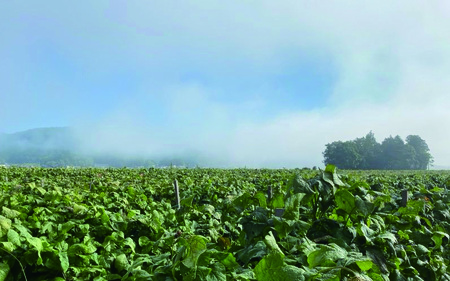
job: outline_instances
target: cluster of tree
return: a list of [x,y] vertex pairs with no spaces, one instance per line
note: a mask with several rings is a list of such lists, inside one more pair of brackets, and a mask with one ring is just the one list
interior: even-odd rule
[[418,135],[408,135],[405,143],[400,136],[390,137],[386,138],[381,144],[376,141],[374,134],[371,132],[364,137],[349,141],[337,141],[327,144],[323,155],[325,164],[333,164],[342,169],[381,169],[404,170],[425,170],[432,164],[433,160],[427,143]]

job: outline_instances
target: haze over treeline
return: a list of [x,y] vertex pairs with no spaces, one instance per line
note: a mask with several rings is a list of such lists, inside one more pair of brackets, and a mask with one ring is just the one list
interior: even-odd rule
[[75,131],[71,128],[38,128],[12,134],[0,134],[0,164],[23,165],[50,167],[76,166],[83,167],[149,167],[156,166],[163,167],[171,165],[193,167],[198,164],[198,157],[194,155],[182,154],[177,155],[169,154],[168,155],[143,153],[139,154],[130,154],[86,147],[79,139]]
[[[177,166],[192,167],[234,167],[226,164],[218,159],[207,158],[197,152],[171,153],[133,153],[115,152],[106,148],[90,147],[81,141],[76,131],[71,128],[39,128],[13,134],[0,134],[0,164],[23,165],[37,165],[45,167],[77,166],[82,167],[155,167]],[[433,159],[426,141],[417,135],[408,135],[405,142],[400,136],[388,137],[378,144],[372,131],[365,136],[351,141],[335,141],[325,145],[323,153],[324,159],[323,163],[335,165],[342,169],[375,169],[408,170],[422,170],[429,169],[433,163]]]

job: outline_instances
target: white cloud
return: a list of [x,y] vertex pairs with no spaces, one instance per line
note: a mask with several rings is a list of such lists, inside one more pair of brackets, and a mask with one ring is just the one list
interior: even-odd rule
[[291,44],[304,47],[317,47],[331,53],[338,69],[338,78],[326,109],[280,116],[272,120],[261,122],[256,121],[239,124],[232,130],[233,136],[228,143],[218,145],[214,150],[225,151],[230,163],[259,166],[270,165],[280,166],[317,165],[321,163],[324,144],[340,139],[352,139],[364,135],[372,129],[380,142],[387,136],[399,134],[404,138],[410,134],[419,134],[428,142],[437,164],[449,164],[450,153],[445,142],[450,136],[450,131],[445,129],[445,124],[450,121],[450,114],[447,108],[450,102],[448,75],[450,75],[450,55],[448,31],[450,20],[441,10],[445,2],[406,1],[393,3],[388,1],[358,2],[329,1],[325,3],[311,2],[285,2],[260,6],[248,18],[259,21],[258,27],[246,28],[252,20],[244,21],[243,33],[250,30],[256,33],[250,38],[272,52],[282,51],[284,46]]
[[[102,139],[111,140],[102,146],[114,150],[125,147],[135,152],[152,146],[151,152],[190,149],[203,152],[222,163],[233,165],[262,166],[289,166],[320,165],[325,143],[361,137],[372,129],[379,141],[390,135],[418,134],[428,142],[437,164],[450,165],[450,154],[446,141],[450,136],[446,126],[450,119],[447,108],[450,103],[449,87],[450,63],[450,6],[447,1],[302,1],[286,0],[282,1],[206,1],[200,2],[152,1],[148,3],[125,1],[95,7],[83,21],[69,20],[71,10],[53,9],[49,21],[63,23],[55,28],[52,39],[76,59],[82,69],[106,76],[112,69],[123,67],[129,71],[138,68],[140,74],[149,76],[149,82],[141,86],[139,96],[129,97],[125,107],[114,110],[95,126]],[[192,79],[181,81],[178,74],[193,69],[215,76],[225,75],[230,83],[245,72],[270,74],[282,72],[286,62],[299,54],[312,57],[323,54],[331,59],[330,70],[336,76],[326,105],[312,110],[295,112],[280,112],[273,118],[259,119],[258,112],[271,107],[271,100],[254,93],[242,92],[243,99],[232,102],[224,102],[226,93],[216,85]],[[146,94],[161,97],[159,105],[149,105],[149,109],[162,106],[168,115],[162,125],[144,115],[140,98]],[[115,123],[114,128],[103,130],[111,123]],[[85,9],[75,9],[78,16]],[[121,129],[122,133],[118,137],[115,132]],[[161,82],[156,88],[155,81]]]
[[450,21],[441,10],[445,2],[403,1],[394,3],[390,1],[331,1],[323,2],[291,1],[276,2],[268,1],[248,4],[210,2],[197,6],[185,4],[175,7],[164,4],[162,10],[167,13],[154,12],[156,22],[148,21],[146,12],[136,13],[136,9],[131,8],[126,24],[132,23],[138,26],[157,29],[174,44],[184,43],[195,52],[207,50],[220,57],[242,56],[265,68],[276,67],[274,56],[286,49],[300,51],[317,49],[330,54],[336,65],[338,76],[326,107],[317,110],[279,115],[275,119],[265,121],[233,119],[235,108],[213,101],[211,95],[214,89],[202,88],[201,84],[170,88],[169,98],[175,125],[186,126],[182,133],[190,137],[173,142],[175,146],[190,146],[219,159],[223,163],[242,166],[287,166],[320,165],[325,144],[336,140],[360,137],[373,130],[380,143],[386,136],[400,134],[403,138],[410,134],[418,134],[427,140],[437,163],[448,164],[450,155],[445,142],[450,136],[450,132],[444,129],[446,122],[450,121],[450,115],[446,109],[450,101],[447,91],[449,84],[446,79],[450,73],[448,28]]
[[282,117],[264,124],[249,124],[241,126],[236,132],[232,141],[229,145],[232,161],[241,165],[290,167],[322,165],[322,154],[326,143],[338,140],[349,140],[364,136],[372,129],[379,142],[390,135],[399,135],[404,139],[411,134],[418,134],[427,141],[437,164],[443,164],[447,165],[450,154],[446,143],[449,133],[444,124],[450,120],[450,114],[442,105],[434,103],[424,106],[412,107],[408,105],[404,106],[397,104],[363,105],[352,108],[342,108],[335,110],[322,110],[318,112],[301,113]]

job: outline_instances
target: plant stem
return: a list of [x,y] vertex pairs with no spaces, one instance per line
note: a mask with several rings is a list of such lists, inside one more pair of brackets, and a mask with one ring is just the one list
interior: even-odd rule
[[0,248],[2,250],[9,254],[18,262],[20,266],[25,279],[25,281],[27,281],[27,279],[22,263],[21,264],[20,260],[16,259],[18,258],[10,252],[3,248]]
[[356,206],[355,206],[348,215],[347,218],[346,223],[345,221],[345,225],[346,227],[349,220],[351,215],[356,208]]

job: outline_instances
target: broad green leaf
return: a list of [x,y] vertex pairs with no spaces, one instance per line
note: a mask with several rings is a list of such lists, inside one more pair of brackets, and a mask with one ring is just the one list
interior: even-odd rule
[[371,214],[373,210],[375,205],[372,202],[366,201],[362,199],[358,196],[355,196],[355,204],[358,211],[366,217]]
[[304,180],[301,176],[297,174],[292,177],[291,178],[288,184],[289,189],[287,190],[287,194],[288,196],[292,194],[299,193],[304,193],[308,196],[312,196],[315,192],[311,187],[309,183]]
[[435,231],[433,234],[432,238],[435,243],[436,248],[437,247],[440,247],[442,245],[442,241],[443,237],[446,237],[448,241],[449,237],[450,236],[446,233],[439,231]]
[[67,251],[69,247],[68,243],[64,241],[60,241],[62,242],[56,243],[56,250],[57,248],[59,252],[67,252]]
[[215,263],[215,264],[211,266],[211,271],[206,277],[206,281],[225,281],[227,280],[226,275],[226,269],[224,265],[220,263]]
[[11,253],[15,250],[15,247],[13,243],[9,242],[0,242],[2,248]]
[[127,237],[124,242],[124,245],[129,246],[131,249],[134,254],[135,252],[135,247],[136,247],[135,243],[132,238],[128,237]]
[[80,224],[79,223],[78,228],[80,232],[80,233],[84,233],[85,234],[89,233],[90,225],[88,224]]
[[280,193],[278,193],[272,198],[269,204],[269,205],[272,209],[283,208],[284,208],[285,205],[284,200],[284,195]]
[[20,237],[18,233],[14,230],[13,229],[9,229],[7,235],[9,243],[10,242],[15,245],[20,247],[21,245]]
[[108,224],[110,222],[110,218],[107,212],[102,208],[100,210],[101,213],[100,218],[103,224]]
[[197,235],[193,235],[195,236],[192,236],[187,240],[188,244],[188,252],[186,258],[181,262],[188,268],[192,268],[196,266],[199,256],[207,250],[205,238],[202,238],[204,237]]
[[323,180],[330,184],[330,185],[334,187],[337,186],[345,186],[345,185],[341,180],[339,177],[339,176],[336,171],[336,167],[334,165],[328,164],[325,169],[322,175]]
[[[372,228],[378,231],[379,232],[384,231],[386,227],[384,219],[381,216],[377,215],[373,214],[375,215],[371,215],[369,220],[371,228]],[[401,235],[401,230],[397,233],[400,235]]]
[[231,280],[244,280],[246,281],[251,280],[255,280],[255,273],[250,269],[246,269],[241,272],[236,272],[232,271],[231,274],[231,276],[234,278]]
[[371,269],[373,265],[373,262],[370,260],[359,260],[361,261],[356,261],[356,263],[361,270],[363,271],[367,271]]
[[67,271],[69,267],[69,261],[68,257],[67,252],[60,252],[59,255],[60,264],[62,269],[64,273],[67,272]]
[[362,273],[355,272],[354,275],[355,273],[355,278],[358,278],[355,280],[360,281],[373,281],[371,277],[369,276],[368,276],[366,272]]
[[214,206],[213,206],[209,204],[205,204],[203,205],[199,208],[200,213],[201,212],[203,212],[208,213],[215,217],[215,218],[220,219],[220,216],[217,216],[217,212],[215,212],[215,210]]
[[304,275],[305,271],[297,267],[290,265],[285,265],[283,261],[283,256],[279,253],[272,253],[263,258],[257,265],[254,270],[256,277],[257,281],[304,281],[305,279]]
[[420,220],[426,221],[425,222],[428,226],[428,227],[432,228],[433,226],[433,225],[428,218],[422,216],[421,215]]
[[407,281],[408,279],[397,269],[392,273],[390,275],[391,280],[400,281]]
[[180,203],[181,206],[192,207],[193,199],[194,199],[194,195],[192,195],[188,197],[181,200]]
[[152,213],[152,217],[150,225],[156,232],[159,232],[161,230],[163,222],[164,222],[164,217],[161,213],[156,210],[153,210]]
[[127,218],[130,219],[134,218],[138,213],[134,210],[130,210],[127,214]]
[[74,214],[78,214],[83,213],[87,211],[87,208],[85,206],[74,203],[73,208],[73,210]]
[[2,208],[2,213],[6,218],[13,219],[19,216],[20,216],[21,213],[18,211],[10,209],[4,206]]
[[27,237],[27,239],[28,243],[34,247],[38,252],[41,252],[43,249],[43,247],[41,239],[40,239],[36,237]]
[[286,237],[293,229],[293,227],[294,221],[290,220],[286,220],[276,217],[273,218],[274,226],[274,227],[279,238],[282,239]]
[[146,256],[137,257],[139,258],[134,259],[130,267],[129,271],[137,268],[141,268],[141,266],[145,263],[154,263],[154,260],[148,255],[144,255]]
[[255,194],[255,198],[257,198],[259,202],[259,206],[263,208],[266,208],[267,206],[267,202],[265,193],[261,191],[259,191]]
[[403,215],[417,216],[421,212],[423,212],[425,205],[425,201],[421,200],[409,200],[406,207],[400,207],[397,212]]
[[9,230],[11,227],[11,220],[7,218],[0,215],[0,238],[7,234]]
[[384,276],[376,272],[372,272],[372,271],[368,273],[367,273],[370,279],[371,277],[372,281],[389,281],[390,279],[386,276]]
[[228,253],[225,258],[221,259],[220,262],[228,269],[232,271],[238,268],[239,268],[239,264],[236,260],[232,253]]
[[380,247],[371,247],[366,250],[366,254],[380,270],[381,272],[385,274],[389,272],[389,270],[387,266],[387,262],[383,252],[378,248]]
[[79,244],[74,244],[70,246],[67,252],[70,257],[80,255],[92,254],[96,251],[96,247],[94,245],[90,244],[86,244],[78,243]]
[[284,255],[282,251],[279,247],[276,241],[274,236],[273,235],[272,231],[270,231],[268,235],[265,236],[265,240],[264,240],[269,250],[279,253],[283,258],[284,256]]
[[152,243],[152,242],[149,238],[145,236],[140,236],[138,240],[139,246],[143,247],[147,245]]
[[211,273],[212,273],[212,268],[205,266],[197,266],[197,267],[190,269],[189,270],[187,274],[184,272],[182,272],[183,277],[183,281],[191,281],[202,280],[206,280],[207,276]]
[[9,272],[10,272],[10,268],[8,264],[6,263],[0,262],[0,281],[5,281],[8,276]]
[[39,187],[35,188],[40,192],[41,195],[45,195],[46,194],[46,190],[45,189],[41,187]]
[[259,207],[254,211],[252,212],[251,216],[244,217],[240,221],[245,232],[247,241],[250,241],[261,236],[266,233],[265,231],[268,226],[268,213],[267,209]]
[[376,238],[378,238],[388,240],[392,243],[397,243],[397,240],[394,234],[390,232],[384,232],[384,233],[377,235]]
[[68,221],[68,222],[61,224],[58,225],[58,231],[62,234],[64,235],[65,234],[69,231],[75,226],[76,226],[76,223],[72,221]]
[[348,214],[350,214],[354,210],[356,206],[355,203],[355,199],[354,195],[347,190],[345,189],[341,189],[336,192],[335,197],[336,204],[338,208],[343,210]]
[[[153,280],[153,275],[144,270],[140,269],[135,269],[130,272],[131,275],[132,273],[133,278],[136,278],[133,280]],[[105,281],[109,280],[107,279],[103,280]],[[124,278],[121,279],[124,280]],[[96,281],[95,278],[94,281]],[[128,280],[130,279],[125,279]]]
[[369,242],[371,242],[375,235],[376,235],[375,231],[369,228],[366,224],[362,222],[357,228],[357,230],[358,234],[364,237]]
[[124,270],[127,270],[129,266],[129,263],[126,255],[124,254],[119,254],[121,255],[117,256],[114,262],[114,267],[120,272]]
[[58,233],[55,230],[55,233],[53,232],[55,224],[54,222],[48,221],[43,224],[41,229],[41,233],[47,233],[51,235]]
[[253,197],[247,192],[243,193],[243,194],[236,198],[232,201],[232,205],[236,210],[238,213],[242,212],[252,203]]
[[333,177],[333,181],[336,185],[341,186],[345,186],[345,184],[341,181],[337,172],[337,170],[336,166],[332,165],[333,164],[328,164],[325,169],[325,172],[331,173]]
[[43,245],[41,239],[40,239],[36,237],[28,237],[26,238],[28,242],[28,243],[34,247],[37,251],[38,255],[38,259],[37,264],[38,265],[42,264],[42,260],[41,253],[43,250]]
[[256,258],[260,258],[267,254],[267,248],[266,244],[262,241],[258,241],[256,244],[247,246],[247,247],[237,252],[237,258],[245,264],[247,264],[251,259]]
[[313,268],[317,266],[333,266],[338,259],[346,258],[347,251],[335,244],[331,243],[330,245],[321,245],[321,248],[309,254],[307,258],[308,263],[310,268]]
[[283,217],[290,220],[298,220],[299,218],[299,211],[301,204],[302,199],[304,198],[306,194],[304,193],[297,193],[290,196],[286,199],[285,207],[285,211],[284,212]]

